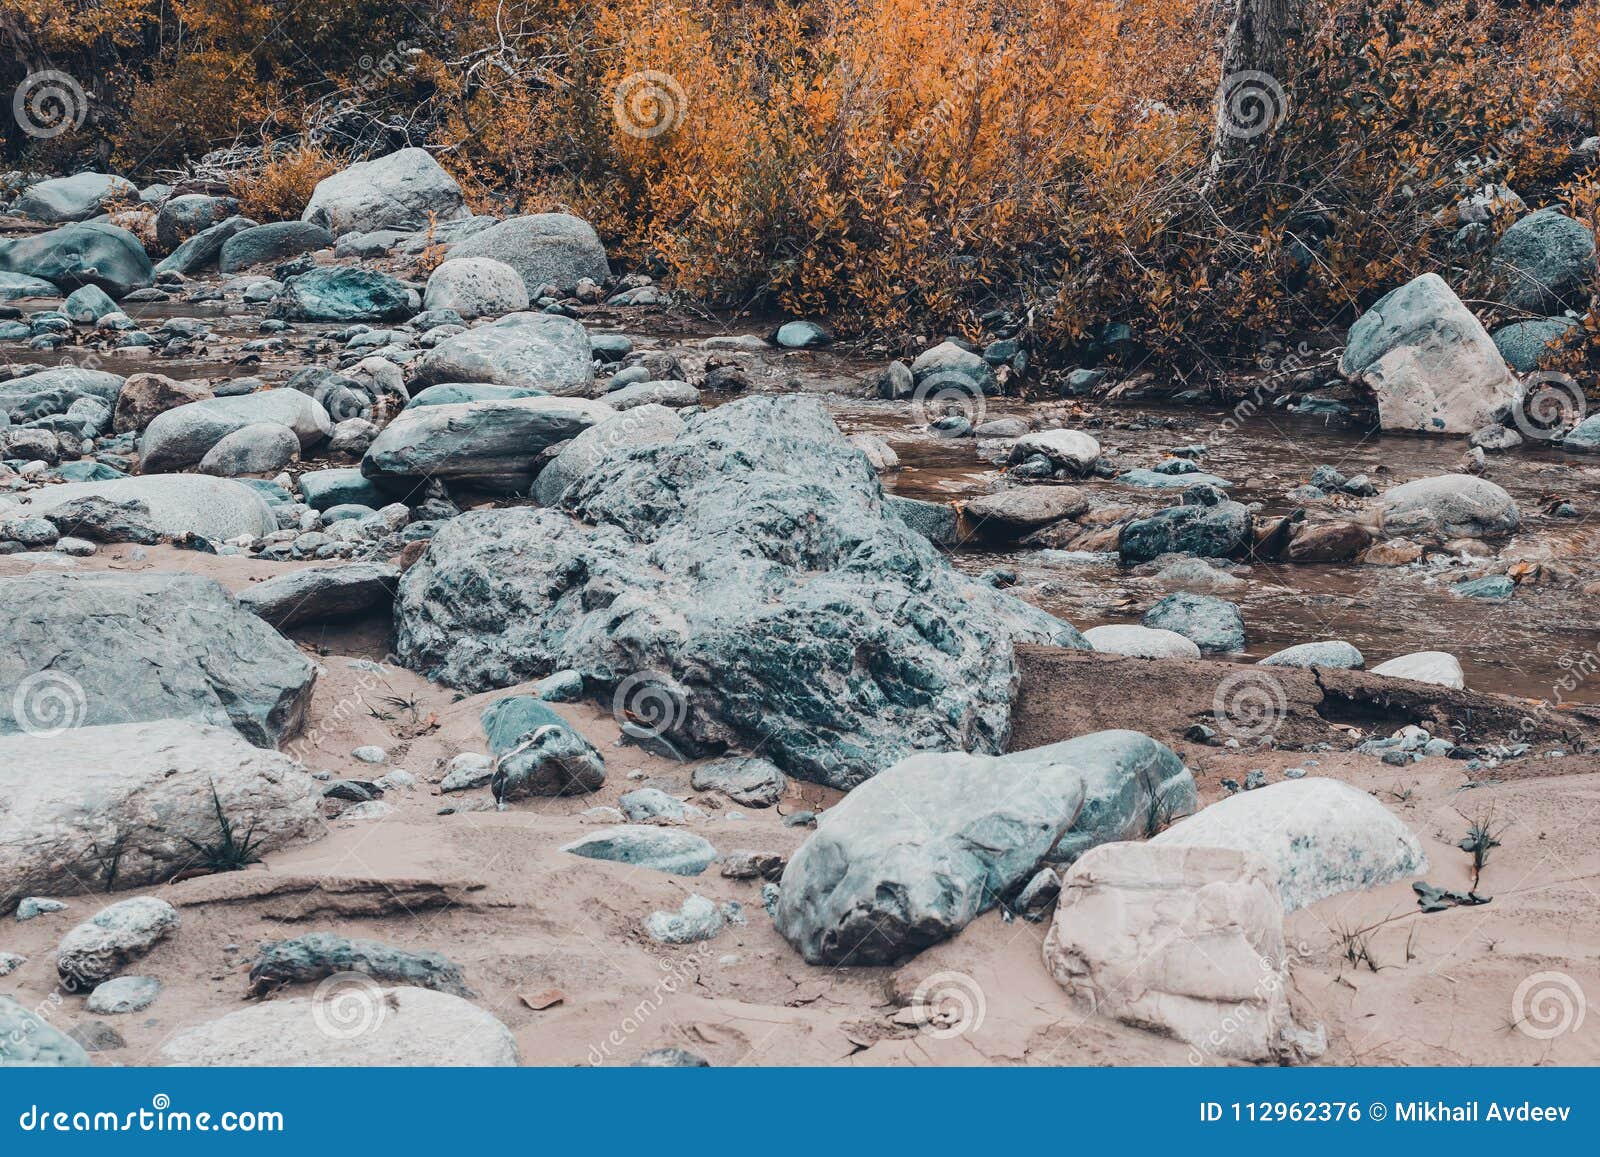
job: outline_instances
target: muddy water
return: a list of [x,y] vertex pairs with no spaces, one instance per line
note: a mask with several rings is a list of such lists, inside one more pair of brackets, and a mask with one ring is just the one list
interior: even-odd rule
[[[1242,605],[1248,632],[1248,660],[1305,640],[1345,638],[1364,652],[1369,666],[1406,652],[1436,648],[1456,654],[1466,670],[1469,686],[1539,699],[1549,697],[1579,651],[1600,649],[1600,615],[1579,587],[1595,578],[1600,533],[1584,520],[1558,520],[1541,513],[1551,497],[1569,500],[1586,516],[1600,487],[1600,464],[1541,447],[1492,458],[1489,476],[1518,499],[1526,524],[1507,551],[1551,558],[1579,574],[1578,584],[1522,588],[1503,604],[1462,599],[1449,592],[1449,583],[1472,574],[1463,563],[1414,567],[1252,565],[1231,568],[1243,585],[1215,592]],[[1391,436],[1341,423],[1268,411],[1240,418],[1225,410],[1088,404],[1070,424],[1089,430],[1128,467],[1153,465],[1174,448],[1204,443],[1201,467],[1235,482],[1233,496],[1272,515],[1294,509],[1285,494],[1327,463],[1350,475],[1367,472],[1380,488],[1455,469],[1465,448],[1463,440]],[[705,350],[698,340],[715,334],[766,332],[635,312],[599,311],[583,320],[594,330],[625,331],[640,347],[675,348],[692,364],[707,357],[743,364],[761,391],[801,391],[822,396],[846,433],[878,433],[898,452],[903,469],[884,478],[889,490],[911,497],[949,502],[993,489],[1002,475],[971,440],[930,437],[906,406],[864,397],[883,361],[833,352]],[[260,309],[232,302],[140,302],[127,311],[150,329],[169,317],[205,318],[214,337],[191,355],[171,359],[144,351],[36,350],[0,343],[0,362],[80,363],[122,374],[152,371],[178,378],[260,376],[273,380],[318,357],[327,361],[334,348],[321,339],[338,326],[295,326],[283,333],[290,349],[241,360],[238,346],[259,335]],[[1018,572],[1017,594],[1085,628],[1104,623],[1137,622],[1144,609],[1172,589],[1118,566],[1114,558],[997,550],[974,542],[954,551],[955,564],[975,574],[1000,565]],[[1108,501],[1155,506],[1152,493],[1093,478],[1080,484]],[[1033,403],[1019,399],[989,399],[982,417],[1027,416]],[[1588,686],[1567,698],[1600,703],[1600,686]],[[1363,502],[1352,500],[1349,515],[1361,519]],[[59,303],[22,301],[25,310]]]

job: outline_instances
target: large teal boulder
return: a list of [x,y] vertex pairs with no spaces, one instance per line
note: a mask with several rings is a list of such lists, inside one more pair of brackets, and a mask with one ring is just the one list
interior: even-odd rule
[[341,266],[314,269],[287,279],[280,302],[284,315],[295,320],[322,321],[401,321],[418,311],[416,294],[396,279],[373,270]]
[[1580,323],[1570,318],[1546,318],[1513,323],[1499,328],[1493,332],[1493,340],[1502,357],[1512,368],[1521,373],[1529,373],[1538,369],[1541,358],[1559,346],[1565,337]]
[[96,285],[117,301],[132,291],[152,285],[155,271],[141,243],[131,232],[98,221],[67,224],[61,228],[0,243],[0,271],[47,280],[66,292],[87,285]]
[[1551,316],[1566,309],[1585,310],[1588,304],[1588,287],[1596,268],[1596,242],[1591,228],[1553,208],[1527,215],[1506,230],[1492,251],[1496,269],[1507,285],[1500,300],[1510,307]]
[[790,860],[781,879],[776,928],[813,964],[891,964],[957,933],[973,919],[1015,893],[1048,861],[1072,861],[1097,844],[1152,836],[1173,819],[1192,813],[1198,806],[1193,777],[1172,750],[1139,732],[1105,731],[1001,757],[930,753],[907,758],[855,789],[827,812],[823,823]]

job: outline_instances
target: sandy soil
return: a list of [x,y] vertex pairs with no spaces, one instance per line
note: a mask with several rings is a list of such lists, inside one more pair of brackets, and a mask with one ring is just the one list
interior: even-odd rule
[[[791,853],[808,833],[783,823],[782,815],[831,805],[837,794],[797,782],[776,809],[748,809],[690,790],[690,767],[625,744],[607,709],[589,703],[558,708],[606,754],[609,780],[597,795],[490,807],[487,789],[443,796],[433,784],[454,754],[486,750],[477,716],[500,693],[463,698],[383,661],[390,641],[381,620],[300,634],[297,640],[322,666],[305,735],[291,746],[308,767],[363,780],[377,773],[349,753],[375,743],[420,780],[415,790],[388,793],[382,819],[331,821],[328,839],[278,853],[248,872],[186,881],[151,890],[179,905],[184,925],[137,969],[162,980],[166,990],[147,1012],[108,1018],[127,1047],[95,1054],[97,1064],[158,1064],[161,1043],[178,1031],[240,1007],[257,943],[325,930],[444,953],[460,965],[479,1002],[512,1028],[526,1064],[627,1064],[652,1048],[679,1044],[718,1064],[1192,1064],[1190,1047],[1076,1010],[1047,975],[1039,951],[1047,926],[992,913],[898,969],[808,967],[778,935],[761,905],[760,882],[723,879],[714,868],[694,879],[575,857],[558,849],[603,821],[580,814],[646,784],[689,798],[708,814],[689,825],[719,848]],[[1454,846],[1472,821],[1488,816],[1503,830],[1479,885],[1491,904],[1421,915],[1408,882],[1333,898],[1288,918],[1298,1019],[1323,1023],[1330,1044],[1321,1064],[1600,1064],[1600,1035],[1571,1031],[1544,1040],[1528,1016],[1528,977],[1559,972],[1588,993],[1600,993],[1600,846],[1592,835],[1600,810],[1600,773],[1591,756],[1516,761],[1472,785],[1457,760],[1433,759],[1401,769],[1350,752],[1232,751],[1195,745],[1151,727],[1194,767],[1206,802],[1221,796],[1220,781],[1263,767],[1274,781],[1294,765],[1368,789],[1425,840],[1432,883],[1465,892],[1472,885],[1468,856]],[[0,948],[29,957],[6,987],[65,1028],[92,1020],[76,995],[57,999],[52,951],[63,932],[95,910],[99,897],[76,896],[67,912],[0,925]],[[742,904],[749,921],[697,946],[663,947],[648,939],[641,922],[654,910],[675,909],[690,892]],[[120,546],[79,564],[82,568],[159,566],[210,575],[236,591],[285,565],[151,548],[140,562]],[[916,993],[922,985],[959,986],[974,1011],[960,1034],[917,1025]],[[1047,730],[1076,733],[1108,724],[1055,698]],[[1137,681],[1139,661],[1125,661],[1126,680]],[[0,558],[0,575],[28,565]]]

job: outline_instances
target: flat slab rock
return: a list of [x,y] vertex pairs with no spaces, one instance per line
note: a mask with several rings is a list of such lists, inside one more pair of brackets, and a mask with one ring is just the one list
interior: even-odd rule
[[0,624],[0,685],[20,690],[0,700],[0,734],[58,732],[70,727],[158,719],[179,719],[232,727],[257,747],[274,747],[301,730],[316,671],[300,651],[259,618],[245,610],[214,580],[176,573],[107,574],[38,574],[0,579],[0,603],[12,610]]
[[0,738],[0,840],[0,912],[29,895],[65,895],[99,890],[105,886],[105,849],[118,847],[116,885],[130,888],[162,883],[197,862],[195,843],[210,844],[221,838],[217,808],[242,833],[250,830],[258,851],[267,852],[324,835],[319,784],[288,756],[251,746],[234,729],[164,719],[152,722],[78,727],[53,736],[16,735]]
[[1367,793],[1336,780],[1318,777],[1278,783],[1223,799],[1153,837],[1152,845],[1230,848],[1257,856],[1272,867],[1285,910],[1292,911],[1344,892],[1371,888],[1427,872],[1429,862],[1418,839],[1402,822]]
[[457,965],[438,952],[405,950],[370,939],[351,938],[331,933],[313,933],[305,936],[262,944],[251,966],[249,977],[252,995],[264,995],[284,985],[319,981],[335,975],[357,973],[383,983],[401,984],[468,997],[472,995]]
[[389,610],[400,572],[394,565],[375,563],[352,563],[345,565],[308,568],[274,576],[241,592],[238,597],[240,605],[280,629],[312,622],[334,621]]
[[520,1063],[515,1041],[507,1027],[488,1012],[458,996],[416,987],[383,987],[361,976],[323,990],[320,996],[270,1000],[183,1031],[162,1046],[161,1055],[168,1064],[188,1066],[374,1066],[509,1067]]

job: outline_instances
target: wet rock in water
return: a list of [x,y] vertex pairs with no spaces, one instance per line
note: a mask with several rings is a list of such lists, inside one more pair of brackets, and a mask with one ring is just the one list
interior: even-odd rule
[[1116,481],[1122,484],[1140,488],[1161,490],[1186,489],[1195,485],[1204,485],[1222,490],[1232,487],[1233,483],[1219,476],[1202,471],[1191,471],[1180,473],[1172,473],[1142,468],[1137,468],[1116,475]]
[[223,247],[230,238],[246,230],[256,228],[259,223],[242,216],[232,216],[197,233],[180,244],[164,259],[153,267],[156,274],[171,273],[193,275],[218,265]]
[[1253,521],[1250,511],[1241,504],[1227,499],[1208,484],[1185,492],[1185,505],[1165,509],[1147,518],[1134,520],[1123,527],[1118,540],[1119,555],[1125,564],[1148,562],[1164,554],[1183,553],[1207,557],[1228,557],[1244,551],[1251,541]]
[[87,1067],[91,1062],[83,1046],[21,1003],[7,995],[0,995],[0,1067]]
[[832,343],[832,335],[826,328],[815,322],[801,320],[786,323],[778,328],[773,337],[773,341],[782,348],[796,350],[819,348]]
[[183,1031],[161,1046],[161,1056],[167,1064],[202,1067],[246,1066],[391,1067],[511,1067],[520,1063],[514,1036],[496,1017],[457,995],[409,986],[383,987],[358,976],[343,982],[329,981],[329,988],[316,996],[266,1001]]
[[1521,519],[1516,504],[1503,488],[1484,479],[1464,474],[1451,474],[1415,480],[1386,490],[1380,500],[1383,517],[1383,530],[1387,536],[1428,535],[1444,539],[1493,537],[1510,534],[1518,528]]
[[570,486],[594,470],[614,455],[625,453],[635,446],[670,442],[682,432],[684,424],[677,414],[663,406],[645,405],[605,418],[580,432],[562,447],[558,455],[540,470],[532,486],[531,497],[543,506],[554,506]]
[[1224,847],[1259,856],[1272,868],[1286,912],[1347,891],[1367,889],[1426,872],[1429,863],[1418,839],[1402,822],[1366,792],[1329,778],[1309,778],[1287,781],[1225,798],[1152,838],[1151,844],[1191,847]]
[[169,253],[194,236],[237,215],[240,203],[232,197],[197,194],[178,195],[167,200],[155,216],[155,234],[160,250]]
[[450,259],[440,264],[428,278],[424,301],[427,310],[451,309],[463,318],[494,316],[526,310],[529,306],[528,293],[519,272],[502,262],[488,257]]
[[139,976],[123,976],[108,980],[96,986],[87,999],[85,1007],[88,1012],[103,1015],[127,1014],[144,1010],[154,1003],[162,988],[160,981],[154,978]]
[[965,517],[980,537],[1003,542],[1014,542],[1035,531],[1064,520],[1080,517],[1088,510],[1088,499],[1077,488],[1062,486],[1026,486],[1009,489],[967,500],[963,506]]
[[52,231],[0,242],[0,271],[45,279],[66,292],[91,283],[119,301],[135,290],[152,285],[155,270],[138,238],[125,230],[98,221],[69,224]]
[[787,788],[787,780],[781,770],[767,760],[749,756],[734,756],[699,765],[691,772],[691,786],[698,791],[715,791],[742,805],[750,807],[771,807],[781,800]]
[[1600,452],[1600,412],[1586,418],[1568,431],[1560,444],[1562,449],[1570,452],[1587,453]]
[[113,428],[117,433],[140,432],[161,414],[183,405],[211,399],[214,392],[202,381],[176,380],[153,372],[130,375],[114,395]]
[[278,303],[282,316],[294,320],[321,321],[384,321],[403,320],[417,312],[415,293],[396,279],[378,271],[345,266],[315,268],[287,279]]
[[541,700],[533,696],[515,696],[496,701],[482,714],[482,723],[497,765],[490,787],[499,802],[527,797],[581,794],[597,790],[605,783],[604,757],[573,726]]
[[335,975],[355,973],[386,984],[400,984],[466,997],[473,995],[463,979],[459,966],[438,952],[404,950],[375,940],[355,939],[331,933],[314,933],[296,938],[262,943],[250,967],[249,980],[251,995],[261,997],[290,984],[314,983]]
[[585,836],[562,847],[562,851],[586,858],[610,861],[653,869],[678,875],[693,876],[701,874],[718,857],[715,848],[703,838],[678,829],[646,825],[627,825],[608,828]]
[[694,1067],[709,1067],[709,1062],[699,1055],[678,1047],[666,1047],[652,1050],[644,1054],[637,1060],[632,1063],[631,1067],[658,1067],[671,1068]]
[[178,538],[192,533],[217,542],[244,535],[261,536],[277,529],[276,518],[260,491],[239,481],[196,475],[173,474],[56,485],[29,492],[24,510],[54,522],[62,532],[98,542],[152,542],[157,535]]
[[[0,910],[36,892],[79,893],[107,884],[105,848],[118,848],[115,883],[123,888],[160,884],[189,867],[207,863],[200,849],[222,841],[220,810],[240,838],[249,829],[256,852],[268,852],[323,835],[316,782],[287,756],[253,747],[231,729],[173,720],[77,727],[57,734],[11,735],[0,738],[0,789],[9,804],[0,817]],[[36,724],[66,724],[68,719],[37,719]]]
[[116,311],[116,305],[99,287],[91,284],[83,286],[69,294],[62,304],[62,312],[73,321],[83,324],[93,324],[105,315]]
[[1008,460],[1013,465],[1023,462],[1037,455],[1048,459],[1054,467],[1078,475],[1085,474],[1099,457],[1101,450],[1099,442],[1088,433],[1063,428],[1022,435],[1013,443]]
[[77,726],[176,718],[234,727],[255,746],[270,747],[300,732],[316,671],[295,646],[241,606],[215,581],[179,573],[42,573],[0,579],[0,603],[15,610],[0,625],[0,686],[20,689],[18,694],[0,702],[0,735],[60,725]]
[[451,245],[448,258],[490,257],[509,265],[521,275],[530,299],[535,299],[545,285],[553,285],[565,292],[573,289],[585,278],[601,284],[611,277],[605,250],[596,232],[587,222],[568,214],[550,213],[510,218]]
[[1464,689],[1464,673],[1459,661],[1450,653],[1439,651],[1423,651],[1396,657],[1370,669],[1371,674],[1407,679],[1414,681],[1438,685],[1458,690]]
[[203,474],[224,477],[236,477],[242,475],[275,475],[300,457],[301,445],[298,436],[288,427],[273,421],[247,425],[226,435],[207,451],[196,468]]
[[240,605],[280,629],[312,622],[329,622],[385,611],[392,606],[399,570],[390,564],[370,563],[352,563],[344,565],[306,568],[276,575],[244,590],[238,597]]
[[321,227],[336,238],[352,232],[370,232],[382,229],[424,230],[433,222],[442,223],[470,217],[460,186],[425,149],[410,147],[367,161],[355,163],[319,181],[302,214],[302,220]]
[[690,894],[676,913],[661,911],[653,912],[645,921],[646,930],[655,942],[670,945],[683,945],[712,939],[726,927],[726,918],[714,902],[697,894]]
[[444,339],[411,364],[411,382],[413,389],[448,383],[481,383],[534,389],[553,395],[586,395],[594,385],[592,351],[584,327],[570,318],[544,313],[515,313]]
[[1501,301],[1509,307],[1534,313],[1555,314],[1565,309],[1584,310],[1588,304],[1588,285],[1596,270],[1596,243],[1591,228],[1551,207],[1525,216],[1504,231],[1492,252],[1497,275],[1506,281]]
[[535,459],[548,447],[573,438],[615,414],[604,402],[564,397],[533,397],[406,409],[379,434],[362,459],[361,473],[384,489],[398,493],[416,489],[432,479],[502,492],[525,493],[532,485]]
[[657,737],[688,756],[765,743],[763,753],[790,774],[848,787],[919,747],[999,749],[1006,743],[1016,676],[1011,640],[1083,646],[1072,627],[957,573],[930,544],[885,511],[881,484],[861,455],[849,447],[815,398],[744,398],[695,417],[677,439],[607,459],[566,490],[557,509],[521,508],[463,515],[441,526],[423,557],[403,575],[397,607],[398,649],[407,665],[451,686],[480,691],[570,667],[592,688],[649,693],[664,709]]
[[954,546],[959,540],[959,516],[955,507],[949,503],[931,502],[891,495],[885,495],[886,507],[901,518],[907,526],[938,546]]
[[1360,669],[1364,664],[1364,658],[1359,650],[1344,640],[1331,640],[1306,643],[1288,647],[1262,659],[1259,665],[1305,668]]
[[327,230],[317,225],[300,221],[281,221],[238,230],[224,240],[219,251],[218,271],[225,274],[241,271],[255,265],[279,261],[312,251],[332,246],[334,238]]
[[1107,624],[1085,630],[1084,636],[1097,652],[1149,659],[1200,659],[1201,652],[1197,645],[1186,637],[1169,630],[1126,624]]
[[123,966],[147,955],[157,943],[177,930],[180,923],[176,910],[167,901],[149,897],[135,897],[112,904],[68,932],[57,947],[56,960],[58,976],[69,991],[78,991],[95,986],[117,975]]
[[1374,536],[1370,528],[1354,522],[1339,521],[1326,523],[1303,524],[1298,528],[1283,554],[1287,561],[1302,564],[1327,563],[1351,561],[1361,556],[1372,544]]
[[927,754],[910,757],[855,788],[827,813],[826,821],[791,858],[782,879],[776,914],[777,928],[809,963],[891,963],[954,934],[1032,877],[1046,858],[1073,859],[1101,841],[1144,837],[1171,816],[1194,808],[1194,781],[1175,754],[1148,737],[1129,731],[1109,731],[998,758],[957,754]]
[[215,397],[166,410],[150,421],[139,438],[140,470],[144,474],[167,473],[197,465],[208,451],[228,435],[249,425],[272,422],[292,429],[304,452],[326,440],[332,428],[327,410],[312,397],[293,389],[279,389],[232,397]]
[[1140,622],[1146,627],[1174,632],[1194,642],[1202,653],[1232,653],[1244,650],[1246,636],[1242,613],[1236,604],[1213,596],[1180,592],[1163,598],[1148,610]]
[[1559,348],[1567,337],[1575,336],[1574,331],[1582,328],[1576,318],[1554,317],[1512,323],[1496,329],[1492,335],[1495,346],[1512,369],[1522,373],[1528,373],[1537,370],[1542,359]]
[[86,221],[105,212],[104,202],[108,199],[127,199],[137,195],[137,188],[123,177],[93,172],[82,172],[73,175],[43,180],[28,186],[11,206],[11,211],[17,215],[52,224]]
[[1383,429],[1445,434],[1466,434],[1495,420],[1520,398],[1520,386],[1482,325],[1437,273],[1427,273],[1382,298],[1352,326],[1339,368],[1347,377],[1364,381],[1377,396],[1380,422]]
[[1196,1064],[1211,1055],[1224,1060],[1264,1061],[1297,1059],[1288,994],[1288,959],[1283,930],[1283,908],[1270,868],[1261,859],[1227,848],[1157,846],[1153,844],[1113,843],[1089,851],[1067,874],[1043,950],[1045,966],[1082,1010],[1171,1036],[1194,1047]]

